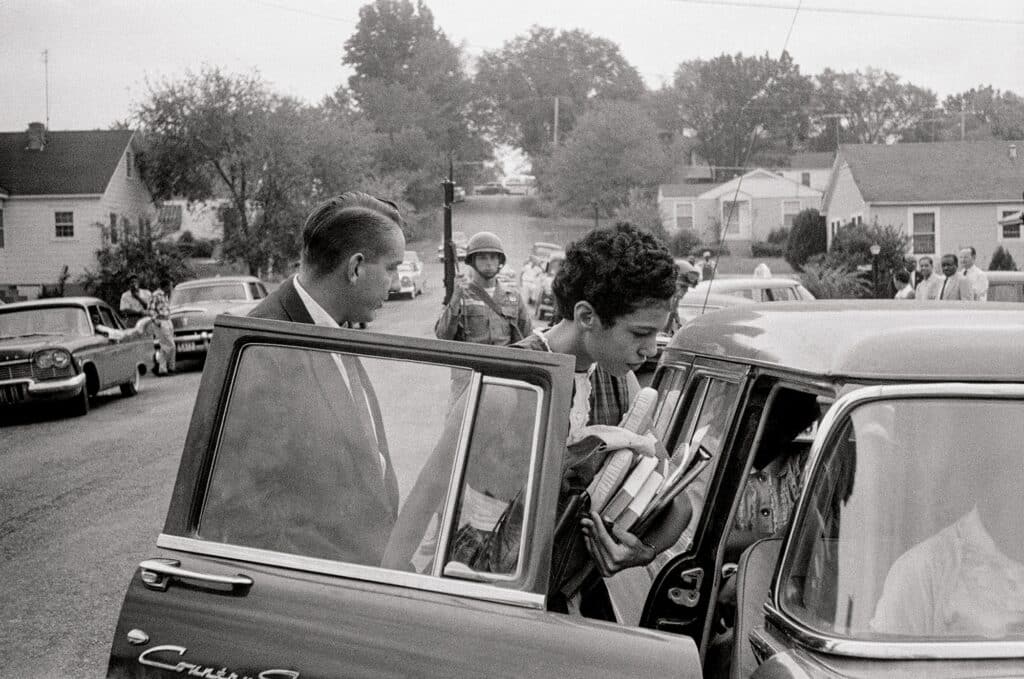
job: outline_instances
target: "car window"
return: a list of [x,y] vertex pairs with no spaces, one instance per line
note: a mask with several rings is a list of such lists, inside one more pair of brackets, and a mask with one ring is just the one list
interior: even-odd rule
[[790,301],[798,299],[796,292],[792,287],[777,287],[768,289],[771,301]]
[[100,306],[99,308],[99,312],[102,324],[109,328],[116,329],[121,329],[122,325],[109,308]]
[[659,394],[658,403],[653,418],[652,433],[661,441],[667,440],[670,425],[675,414],[682,404],[682,390],[685,384],[687,373],[686,369],[674,367],[666,369],[666,374],[662,378],[658,388]]
[[261,299],[266,296],[265,290],[260,283],[251,282],[247,284],[250,295],[253,300]]
[[217,283],[206,285],[198,285],[189,287],[175,288],[172,292],[170,303],[173,306],[200,302],[215,301],[247,301],[246,290],[242,283]]
[[780,599],[783,610],[810,628],[828,635],[876,641],[971,640],[1024,640],[1024,529],[1019,519],[1024,470],[1020,456],[1024,430],[1024,402],[1007,400],[918,398],[875,401],[857,406],[834,430],[809,481],[808,499],[794,526],[794,542],[781,575]]
[[[220,429],[211,475],[198,526],[200,539],[374,567],[482,579],[474,573],[514,576],[518,571],[524,504],[538,423],[539,392],[522,382],[485,382],[479,389],[479,411],[468,439],[462,434],[466,411],[474,409],[471,371],[412,362],[291,347],[251,345],[241,351]],[[436,555],[448,545],[447,560],[461,563],[445,570]],[[465,467],[461,486],[452,482],[456,470]]]
[[0,337],[17,337],[37,335],[66,335],[87,336],[92,334],[86,312],[82,307],[74,306],[59,307],[21,308],[0,312]]
[[88,314],[93,327],[94,332],[97,325],[105,324],[99,312],[99,307],[95,305],[91,305],[87,307]]

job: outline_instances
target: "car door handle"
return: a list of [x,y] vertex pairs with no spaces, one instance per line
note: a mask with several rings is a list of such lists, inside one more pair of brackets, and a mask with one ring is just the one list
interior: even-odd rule
[[199,572],[180,568],[180,561],[161,559],[150,559],[139,563],[142,581],[148,588],[160,591],[166,591],[171,578],[197,581],[209,584],[226,586],[233,590],[247,588],[253,586],[253,579],[244,575],[226,576]]

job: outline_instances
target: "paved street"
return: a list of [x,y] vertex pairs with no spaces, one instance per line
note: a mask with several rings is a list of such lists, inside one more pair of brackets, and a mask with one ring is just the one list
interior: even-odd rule
[[[125,588],[137,563],[152,555],[155,539],[162,526],[201,374],[196,365],[189,372],[169,378],[144,377],[140,395],[123,399],[115,389],[100,395],[85,418],[63,419],[40,410],[16,413],[0,426],[0,660],[0,675],[5,677],[104,676],[111,637]],[[590,227],[587,221],[554,223],[524,217],[518,197],[474,197],[455,207],[455,228],[470,233],[484,229],[495,230],[505,241],[510,263],[518,272],[533,240],[567,242]],[[371,330],[430,338],[443,294],[441,268],[436,258],[436,238],[414,244],[426,264],[427,292],[417,299],[388,301]]]

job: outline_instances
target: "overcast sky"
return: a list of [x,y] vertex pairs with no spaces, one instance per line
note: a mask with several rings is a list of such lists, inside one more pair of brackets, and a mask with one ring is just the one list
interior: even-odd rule
[[[780,55],[797,6],[801,3],[787,48],[804,73],[814,74],[826,67],[848,71],[872,66],[889,70],[918,85],[933,89],[941,97],[982,83],[1024,94],[1024,3],[1020,0],[802,0],[487,0],[433,0],[428,3],[440,27],[472,56],[497,47],[535,24],[560,28],[579,28],[614,41],[652,88],[669,79],[680,61],[738,52]],[[101,129],[129,115],[133,105],[146,95],[146,81],[174,78],[205,63],[240,72],[258,70],[276,91],[316,103],[349,76],[340,62],[344,43],[356,26],[360,0],[335,0],[0,0],[0,131],[21,130],[31,121],[46,119],[43,50],[49,51],[50,129]],[[909,15],[942,16],[944,20]]]

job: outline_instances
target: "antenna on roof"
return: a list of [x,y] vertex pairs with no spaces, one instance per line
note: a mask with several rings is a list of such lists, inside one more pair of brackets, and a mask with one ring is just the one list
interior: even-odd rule
[[49,106],[48,61],[48,49],[44,49],[42,53],[44,64],[45,92],[45,121],[46,129],[50,130]]

